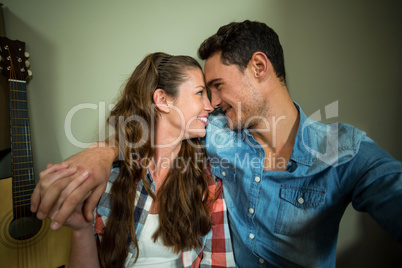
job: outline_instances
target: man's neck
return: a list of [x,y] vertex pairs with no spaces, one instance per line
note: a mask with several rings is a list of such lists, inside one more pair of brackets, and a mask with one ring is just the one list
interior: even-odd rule
[[265,153],[264,170],[285,170],[293,149],[298,128],[300,117],[299,113],[289,96],[289,99],[272,107],[266,116],[266,122],[263,123],[249,130],[254,139],[263,146]]

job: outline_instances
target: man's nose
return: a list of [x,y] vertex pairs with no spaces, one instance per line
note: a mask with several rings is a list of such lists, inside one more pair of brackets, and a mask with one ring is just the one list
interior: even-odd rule
[[213,92],[211,92],[211,104],[213,108],[218,108],[221,104],[222,101],[221,98],[218,96],[219,95]]

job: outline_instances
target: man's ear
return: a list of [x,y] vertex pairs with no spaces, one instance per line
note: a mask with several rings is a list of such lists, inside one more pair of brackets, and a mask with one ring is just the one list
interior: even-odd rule
[[267,57],[265,53],[256,51],[252,56],[250,60],[250,64],[253,73],[256,78],[261,81],[263,80],[273,72],[273,67],[270,61]]
[[153,100],[159,112],[165,113],[169,113],[170,112],[170,108],[168,104],[168,100],[166,92],[162,89],[158,89],[160,88],[156,89],[153,95]]

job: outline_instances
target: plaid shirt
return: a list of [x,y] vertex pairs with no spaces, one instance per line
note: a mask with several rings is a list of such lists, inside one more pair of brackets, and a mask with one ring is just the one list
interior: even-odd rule
[[[235,267],[234,259],[230,237],[227,216],[227,210],[225,201],[223,197],[221,179],[212,175],[209,169],[205,172],[216,180],[210,180],[209,190],[213,197],[216,193],[216,201],[212,204],[211,217],[213,223],[211,231],[207,235],[203,237],[203,248],[182,251],[183,267]],[[102,231],[106,224],[110,214],[111,202],[111,197],[110,190],[112,185],[119,175],[119,168],[112,168],[111,174],[105,192],[102,196],[95,211],[93,226],[97,242],[100,243],[102,238]],[[141,179],[137,185],[137,199],[135,203],[134,220],[134,227],[138,241],[141,237],[141,233],[147,218],[153,200],[145,189]],[[136,251],[134,244],[130,243],[128,256],[126,257],[125,267],[131,267],[135,261]],[[155,192],[155,184],[148,172],[147,177],[151,185],[151,190]]]

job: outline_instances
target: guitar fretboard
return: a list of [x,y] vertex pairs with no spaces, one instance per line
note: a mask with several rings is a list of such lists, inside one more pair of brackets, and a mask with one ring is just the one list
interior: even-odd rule
[[22,81],[9,79],[10,101],[10,117],[12,158],[13,196],[14,217],[17,218],[33,215],[30,211],[30,201],[31,195],[35,186],[35,180],[34,176],[30,129],[29,125],[28,108],[26,85],[25,81]]

